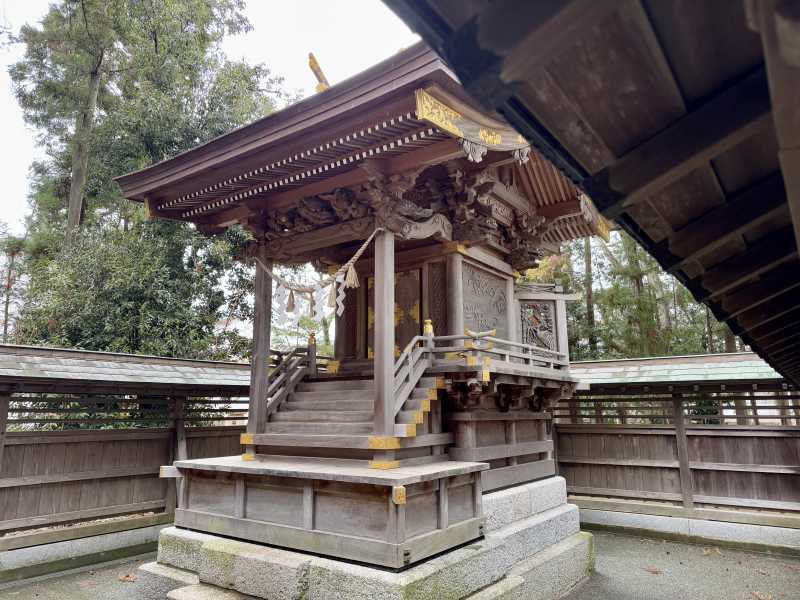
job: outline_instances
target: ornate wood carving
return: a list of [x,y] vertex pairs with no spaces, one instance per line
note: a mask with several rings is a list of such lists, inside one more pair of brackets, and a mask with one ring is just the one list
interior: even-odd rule
[[476,331],[484,331],[496,328],[498,338],[509,339],[507,311],[509,301],[505,291],[506,281],[470,264],[465,263],[463,269],[463,291],[464,327]]
[[542,346],[552,350],[556,350],[555,311],[555,304],[551,301],[522,301],[520,305],[522,332],[522,343]]

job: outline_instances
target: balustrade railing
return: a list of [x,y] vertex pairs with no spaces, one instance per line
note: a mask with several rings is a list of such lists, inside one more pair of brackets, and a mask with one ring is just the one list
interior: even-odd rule
[[[565,353],[540,346],[511,341],[495,337],[496,331],[475,332],[468,330],[464,334],[454,335],[434,336],[431,321],[426,321],[424,335],[414,337],[397,358],[394,368],[394,412],[396,416],[428,368],[436,366],[437,360],[447,361],[452,359],[454,355],[466,358],[471,355],[480,355],[507,365],[513,365],[517,369],[538,371],[542,368],[558,370],[568,367],[568,359]],[[481,363],[481,369],[485,371],[493,371],[491,360],[486,368],[487,363]],[[477,356],[475,356],[474,366],[478,366]]]

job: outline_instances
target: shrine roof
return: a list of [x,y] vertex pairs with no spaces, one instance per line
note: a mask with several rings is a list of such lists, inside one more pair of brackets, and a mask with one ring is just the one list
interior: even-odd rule
[[[302,198],[366,182],[370,176],[361,166],[366,161],[380,161],[385,172],[400,172],[416,167],[434,165],[468,156],[461,141],[467,137],[478,143],[488,162],[509,159],[513,151],[530,147],[500,116],[483,114],[462,90],[454,73],[422,42],[339,84],[247,125],[152,166],[117,178],[126,198],[146,202],[154,216],[189,221],[214,231],[246,220],[254,211],[287,209]],[[549,230],[544,240],[554,244],[574,238],[608,233],[608,223],[600,216],[589,199],[534,150],[527,162],[514,166],[519,187],[533,207],[544,207],[548,217],[558,219],[558,225]],[[419,103],[426,101],[432,106],[423,116]]]

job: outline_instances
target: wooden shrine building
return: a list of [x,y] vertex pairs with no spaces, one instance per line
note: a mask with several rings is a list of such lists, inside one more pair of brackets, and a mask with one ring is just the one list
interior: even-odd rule
[[[203,233],[214,234],[239,224],[254,236],[251,257],[256,260],[254,349],[249,417],[244,456],[179,461],[163,473],[180,478],[177,526],[369,563],[399,568],[479,537],[483,531],[482,492],[551,476],[554,472],[547,406],[571,394],[576,382],[568,373],[565,298],[549,287],[515,290],[515,276],[567,240],[609,231],[590,201],[507,124],[476,109],[449,69],[421,43],[330,89],[163,162],[117,179],[126,197],[146,204],[152,216],[194,223]],[[309,295],[316,313],[333,297],[337,305],[335,357],[318,359],[314,342],[287,354],[276,369],[267,369],[272,310],[293,310],[284,304],[286,290],[292,295]],[[275,265],[309,263],[330,277],[314,289],[293,289],[272,270]]]

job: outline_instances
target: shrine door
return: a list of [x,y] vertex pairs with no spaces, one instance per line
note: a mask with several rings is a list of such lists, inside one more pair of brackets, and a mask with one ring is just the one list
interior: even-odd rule
[[[418,268],[395,273],[395,305],[394,309],[395,321],[395,357],[399,356],[402,351],[413,337],[422,333],[421,306],[422,287],[421,282],[421,269]],[[374,356],[374,278],[369,276],[367,287],[367,325],[366,329],[367,337],[367,357],[371,360]],[[444,290],[440,290],[436,293],[444,293]]]

